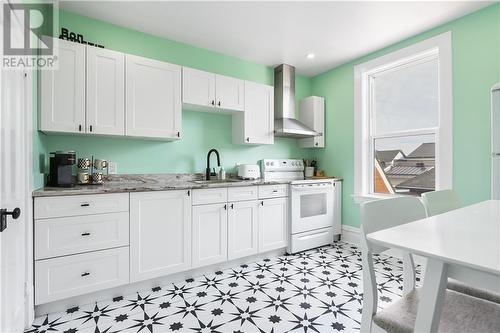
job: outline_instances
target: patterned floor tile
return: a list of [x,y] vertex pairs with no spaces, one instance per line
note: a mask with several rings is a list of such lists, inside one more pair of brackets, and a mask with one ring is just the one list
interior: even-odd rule
[[[352,244],[337,242],[332,245],[289,256],[278,256],[197,277],[190,278],[184,281],[150,289],[104,301],[72,308],[64,312],[38,317],[27,332],[34,333],[62,332],[69,333],[103,333],[126,332],[134,333],[175,332],[257,332],[267,333],[290,332],[358,332],[360,327],[362,303],[362,270],[360,249]],[[383,308],[402,296],[402,265],[401,260],[381,254],[374,257],[379,294],[379,307]],[[417,266],[417,275],[421,272]]]

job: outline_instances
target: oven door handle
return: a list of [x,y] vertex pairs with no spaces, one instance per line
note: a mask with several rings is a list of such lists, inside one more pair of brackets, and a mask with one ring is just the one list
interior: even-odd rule
[[292,185],[291,188],[292,191],[302,192],[309,191],[307,192],[312,192],[323,191],[333,189],[333,186],[326,185],[318,186],[298,186],[296,187]]

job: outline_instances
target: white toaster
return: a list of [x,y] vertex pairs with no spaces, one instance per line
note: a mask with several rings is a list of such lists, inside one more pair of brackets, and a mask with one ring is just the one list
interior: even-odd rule
[[260,177],[260,168],[258,165],[254,164],[242,164],[237,166],[237,174],[238,178],[243,179],[259,179]]

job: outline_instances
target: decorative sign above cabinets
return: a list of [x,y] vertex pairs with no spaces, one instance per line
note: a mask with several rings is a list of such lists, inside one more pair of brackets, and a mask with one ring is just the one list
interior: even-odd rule
[[101,48],[105,48],[104,47],[103,45],[87,41],[85,41],[83,36],[82,34],[78,34],[74,32],[70,32],[67,28],[62,27],[61,30],[61,34],[59,35],[59,39],[61,39],[79,43],[82,44],[93,46]]

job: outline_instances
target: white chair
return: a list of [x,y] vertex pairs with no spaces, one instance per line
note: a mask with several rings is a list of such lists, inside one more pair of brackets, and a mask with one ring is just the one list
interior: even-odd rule
[[[370,243],[365,236],[370,233],[421,219],[426,217],[425,209],[421,201],[415,197],[399,197],[395,198],[369,202],[361,204],[361,235],[363,274],[363,285],[364,289],[361,332],[370,332],[377,330],[399,333],[413,332],[420,295],[420,290],[415,288],[414,268],[412,256],[408,253],[403,255],[403,297],[386,308],[378,311],[377,307],[378,293],[372,255],[387,250],[388,248]],[[447,289],[440,321],[439,331],[446,332],[500,332],[500,305]]]
[[422,194],[422,202],[423,202],[428,216],[432,216],[444,213],[462,207],[461,201],[455,191],[451,190],[442,190],[438,191],[427,192]]
[[[422,201],[424,204],[428,217],[444,213],[462,207],[461,200],[455,191],[451,190],[441,190],[437,191],[427,192],[422,194]],[[472,287],[455,280],[449,279],[446,288],[459,292],[500,304],[500,295],[492,292]]]

